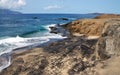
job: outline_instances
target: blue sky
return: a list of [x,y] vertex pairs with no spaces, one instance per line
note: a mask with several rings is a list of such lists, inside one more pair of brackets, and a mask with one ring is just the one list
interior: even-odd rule
[[[93,13],[97,12],[104,13],[115,13],[120,14],[120,0],[18,0],[22,2],[20,3],[19,1],[19,6],[17,6],[21,8],[18,9],[14,9],[11,7],[13,10],[17,10],[24,13],[82,13],[80,14],[85,13]],[[21,7],[20,6],[21,4]]]

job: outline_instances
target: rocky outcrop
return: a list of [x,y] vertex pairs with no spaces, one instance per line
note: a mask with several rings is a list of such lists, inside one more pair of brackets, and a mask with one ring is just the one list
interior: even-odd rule
[[70,34],[73,34],[74,36],[75,33],[84,34],[88,36],[100,36],[102,32],[104,25],[107,20],[108,19],[98,19],[100,20],[96,19],[84,19],[80,20],[74,21],[71,23],[69,23],[64,26],[72,33]]
[[[75,35],[75,37],[77,32],[77,36],[79,34],[84,34],[86,36],[100,36],[100,38],[96,48],[98,49],[99,53],[103,58],[107,56],[106,55],[107,53],[109,58],[109,55],[119,55],[120,47],[120,40],[119,42],[120,34],[120,19],[118,18],[113,18],[109,19],[84,19],[71,22],[73,23],[66,24],[65,28],[66,27],[72,34],[73,35]],[[103,55],[104,53],[105,55],[105,56]],[[101,54],[102,52],[102,56]]]
[[70,19],[66,18],[59,18],[55,20],[63,20],[68,21]]
[[99,16],[98,16],[93,19],[83,19],[77,20],[67,24],[65,24],[65,28],[67,28],[71,33],[72,34],[74,35],[75,33],[84,34],[88,36],[101,36],[103,30],[105,25],[108,20],[114,18],[112,19],[119,18],[120,18],[120,15],[112,14],[104,14]]
[[106,23],[103,29],[101,38],[99,40],[96,48],[97,48],[100,55],[100,56],[104,58],[103,54],[108,56],[115,55],[120,55],[120,39],[119,41],[120,37],[120,19],[112,19],[107,22]]
[[62,27],[64,26],[58,24],[55,26],[51,26],[49,27],[51,31],[50,32],[50,33],[59,34],[64,37],[66,36],[69,37],[70,36],[70,32],[66,29]]

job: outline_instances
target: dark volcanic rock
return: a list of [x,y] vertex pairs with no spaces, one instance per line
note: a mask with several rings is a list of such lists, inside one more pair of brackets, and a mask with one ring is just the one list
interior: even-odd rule
[[38,17],[31,17],[34,19],[38,19]]
[[66,29],[62,27],[64,26],[57,24],[56,26],[48,27],[51,29],[50,33],[60,34],[60,35],[64,36],[68,36],[69,37],[70,35],[69,31]]
[[59,19],[55,19],[58,20],[70,20],[67,18],[57,18]]

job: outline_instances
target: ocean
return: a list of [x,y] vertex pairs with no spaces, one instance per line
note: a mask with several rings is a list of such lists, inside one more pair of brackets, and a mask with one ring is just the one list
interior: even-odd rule
[[[10,64],[11,59],[10,55],[13,50],[22,48],[26,47],[30,47],[31,48],[47,42],[50,41],[52,40],[50,39],[57,39],[57,40],[66,38],[67,37],[62,37],[61,35],[49,33],[50,31],[49,26],[55,26],[57,24],[63,24],[68,23],[75,20],[83,18],[92,18],[98,15],[92,14],[15,14],[17,15],[13,14],[15,15],[0,15],[0,71],[9,66]],[[66,18],[69,20],[64,20],[60,18]]]

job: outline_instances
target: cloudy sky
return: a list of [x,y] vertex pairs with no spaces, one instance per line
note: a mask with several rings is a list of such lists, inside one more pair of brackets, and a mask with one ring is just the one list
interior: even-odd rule
[[25,13],[92,13],[96,12],[107,13],[116,13],[120,14],[120,0],[0,0],[0,8],[11,9],[11,10],[15,10]]

